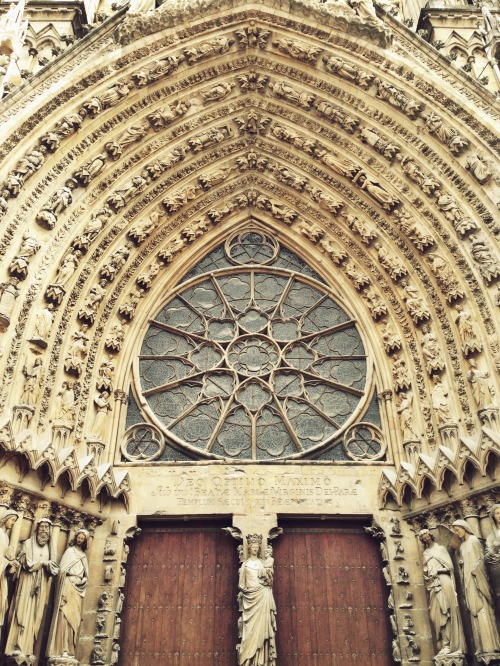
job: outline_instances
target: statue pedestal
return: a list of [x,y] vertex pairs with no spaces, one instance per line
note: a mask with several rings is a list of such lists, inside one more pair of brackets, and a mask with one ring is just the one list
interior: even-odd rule
[[74,656],[66,655],[64,656],[52,656],[47,659],[47,666],[79,666],[79,662]]
[[434,662],[435,666],[464,666],[465,662],[464,659],[464,655],[461,653],[450,653],[446,654],[439,654],[434,657]]
[[490,652],[486,653],[476,653],[476,657],[478,662],[487,666],[491,664],[500,664],[500,652]]
[[3,666],[32,666],[35,661],[35,655],[25,655],[21,653],[5,655],[2,662]]

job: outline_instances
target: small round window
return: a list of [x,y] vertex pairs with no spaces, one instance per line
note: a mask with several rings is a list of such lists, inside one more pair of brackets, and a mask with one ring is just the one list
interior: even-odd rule
[[234,235],[199,262],[174,290],[167,303],[151,322],[142,346],[139,362],[139,389],[146,401],[150,415],[174,446],[197,456],[258,460],[305,456],[338,443],[340,434],[363,410],[369,391],[365,350],[355,322],[334,299],[320,277],[298,257],[264,232],[251,229]]

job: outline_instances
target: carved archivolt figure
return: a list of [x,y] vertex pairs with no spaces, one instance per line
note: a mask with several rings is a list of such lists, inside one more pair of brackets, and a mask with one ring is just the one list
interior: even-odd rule
[[74,391],[75,384],[71,381],[63,381],[62,387],[57,396],[54,416],[55,420],[59,420],[70,424],[74,420],[76,407],[75,402],[75,389]]
[[451,221],[454,227],[459,234],[462,235],[466,234],[468,231],[476,229],[477,225],[474,220],[464,214],[460,209],[454,198],[450,195],[437,191],[437,205],[443,212],[446,218]]
[[433,377],[435,385],[431,393],[432,406],[434,410],[439,425],[441,425],[454,422],[449,408],[448,401],[449,390],[441,381],[440,377],[438,375],[434,375]]
[[51,559],[49,547],[50,533],[52,522],[45,517],[37,521],[35,531],[32,537],[23,542],[18,559],[20,566],[20,571],[14,598],[11,623],[8,635],[5,651],[5,655],[23,655],[34,658],[33,652],[36,639],[38,635],[47,602],[48,582],[49,577],[59,574],[59,566]]
[[395,381],[395,391],[397,392],[403,389],[407,389],[411,386],[411,382],[408,369],[406,362],[404,358],[399,358],[399,356],[395,356],[394,359],[393,370],[392,368],[394,383]]
[[13,510],[7,509],[0,518],[0,637],[2,631],[8,606],[8,586],[7,573],[15,573],[19,570],[20,564],[14,557],[15,553],[11,551],[9,544],[9,534],[14,524],[18,519],[18,514]]
[[205,103],[221,100],[231,93],[236,84],[233,82],[222,82],[212,87],[200,92],[200,96],[201,95]]
[[471,244],[471,255],[478,265],[480,271],[485,280],[488,284],[500,275],[500,263],[493,255],[485,240],[477,239]]
[[500,611],[500,504],[494,504],[490,510],[490,514],[492,525],[492,531],[488,536],[486,542],[485,555],[485,559],[489,566],[490,576],[496,599],[497,611]]
[[109,399],[111,395],[106,390],[101,393],[98,393],[94,399],[94,403],[97,411],[92,428],[91,438],[102,442],[105,434],[108,418],[108,412],[112,410]]
[[445,547],[436,543],[433,536],[427,528],[419,532],[419,537],[425,548],[423,555],[424,565],[424,579],[429,595],[429,610],[431,620],[434,626],[439,648],[438,655],[455,654],[463,654],[465,649],[464,634],[458,607],[458,601],[453,578],[453,565],[450,555]]
[[408,272],[402,263],[393,255],[380,243],[376,243],[375,248],[377,251],[378,259],[380,263],[388,273],[393,280],[396,281],[400,278],[407,275]]
[[75,656],[79,630],[82,617],[82,606],[88,582],[88,562],[85,552],[87,548],[89,533],[83,529],[79,529],[76,533],[74,538],[64,553],[59,564],[60,570],[57,580],[54,601],[54,613],[49,635],[47,651],[47,656]]
[[83,249],[81,250],[86,250],[104,227],[113,213],[111,211],[108,207],[101,209],[96,213],[91,213],[91,218],[84,228],[82,235],[77,237],[73,242],[73,247]]
[[458,314],[455,321],[458,328],[462,343],[462,350],[465,356],[475,351],[481,351],[483,346],[480,340],[480,329],[477,322],[470,311],[467,310],[458,304],[455,309]]
[[423,335],[421,339],[422,352],[426,363],[426,369],[429,375],[431,375],[437,371],[441,371],[444,367],[444,362],[440,346],[439,347],[437,336],[431,332],[430,328],[426,323],[422,328]]
[[270,86],[271,93],[276,97],[283,98],[300,107],[306,109],[310,109],[315,100],[315,95],[311,94],[306,91],[299,91],[286,84],[281,81],[277,81]]
[[412,406],[413,400],[411,393],[402,392],[400,395],[401,399],[397,411],[399,418],[401,434],[404,442],[415,439],[417,434],[414,431]]
[[475,155],[469,156],[466,162],[466,169],[470,171],[472,174],[480,184],[484,184],[491,178],[492,174],[490,167],[487,161],[483,156],[477,154]]
[[428,114],[422,116],[429,131],[432,133],[436,134],[441,141],[447,145],[453,153],[458,154],[469,145],[467,140],[460,136],[456,130],[444,124],[443,120],[433,112],[429,112]]
[[417,289],[405,281],[400,283],[403,289],[402,297],[405,301],[407,309],[414,322],[417,323],[422,320],[429,319],[430,317],[430,313],[423,301],[419,296]]
[[54,283],[60,286],[64,286],[71,278],[75,272],[78,266],[82,253],[78,250],[70,251],[63,260],[59,269]]
[[472,358],[468,361],[470,367],[467,376],[468,381],[471,385],[472,393],[478,409],[482,409],[488,406],[493,405],[495,393],[495,388],[493,384],[490,380],[490,376],[488,371],[482,371],[477,368],[476,359]]
[[75,332],[71,337],[71,342],[67,357],[65,358],[64,365],[66,371],[69,372],[74,371],[79,375],[83,369],[83,365],[88,349],[89,338],[86,333],[88,329],[88,325],[83,325],[80,330]]
[[454,530],[462,542],[460,547],[461,565],[466,603],[470,614],[473,637],[476,650],[476,657],[480,658],[484,654],[490,656],[489,663],[495,656],[495,660],[500,658],[500,639],[497,628],[493,606],[494,602],[490,588],[487,574],[482,545],[466,521],[458,520],[453,523]]
[[43,382],[44,374],[43,362],[41,358],[36,358],[30,371],[26,365],[23,367],[23,373],[25,377],[24,387],[21,399],[22,404],[30,406],[36,406],[41,392]]
[[57,190],[49,199],[43,208],[36,217],[36,221],[40,223],[45,223],[49,229],[53,229],[57,222],[59,214],[63,212],[73,201],[72,192],[77,187],[77,183],[73,178],[66,181],[65,185]]
[[239,588],[238,601],[241,614],[239,625],[239,634],[240,642],[237,646],[238,662],[239,666],[276,666],[277,655],[275,642],[276,626],[276,609],[272,589],[272,575],[273,565],[269,561],[270,555],[267,556],[265,562],[259,558],[262,540],[262,535],[251,534],[246,537],[250,557],[242,563],[239,574]]
[[381,187],[377,181],[370,179],[364,171],[360,171],[357,175],[354,181],[360,188],[366,190],[375,200],[379,202],[384,210],[391,211],[393,207],[399,204],[400,200],[388,193],[385,189]]
[[349,178],[353,178],[358,173],[360,169],[359,165],[356,164],[347,159],[343,159],[339,156],[332,153],[328,153],[325,149],[319,156],[322,162],[331,168],[336,173]]
[[402,344],[400,336],[395,331],[390,321],[386,320],[383,325],[382,334],[382,338],[385,350],[388,354],[397,349],[400,349]]
[[119,103],[120,100],[124,98],[129,94],[130,90],[127,84],[123,83],[119,83],[104,91],[101,95],[94,97],[84,104],[85,109],[93,115],[95,116],[104,109],[112,107]]
[[54,319],[54,307],[51,303],[41,309],[36,313],[34,328],[34,341],[44,342],[48,339]]
[[335,56],[323,56],[323,62],[326,70],[339,76],[347,80],[354,81],[362,87],[368,87],[373,79],[373,76],[361,70],[355,65]]
[[92,180],[102,172],[106,164],[106,154],[100,153],[86,163],[76,171],[75,171],[73,175],[83,187],[87,187]]

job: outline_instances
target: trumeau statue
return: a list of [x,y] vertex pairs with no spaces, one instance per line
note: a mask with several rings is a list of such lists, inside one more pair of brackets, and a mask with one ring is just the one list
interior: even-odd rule
[[431,620],[434,626],[439,650],[438,655],[444,655],[463,654],[465,650],[464,634],[458,607],[458,602],[453,575],[453,565],[450,555],[445,547],[435,542],[434,538],[428,529],[424,529],[419,532],[419,537],[425,548],[423,555],[424,565],[423,573],[426,586],[429,596],[429,610]]
[[238,666],[276,666],[277,655],[275,642],[276,626],[276,608],[272,591],[273,569],[274,560],[267,549],[265,562],[259,558],[262,541],[262,535],[256,534],[250,534],[246,536],[249,556],[242,564],[239,573],[239,587],[238,602],[241,615],[239,622],[239,637],[240,641],[237,646]]
[[17,558],[20,564],[20,570],[14,597],[11,622],[5,649],[5,655],[32,657],[36,640],[38,635],[47,602],[48,582],[50,576],[56,576],[59,572],[59,566],[51,558],[49,545],[51,526],[51,521],[45,517],[37,521],[34,534],[22,544],[21,552]]
[[6,616],[8,604],[8,585],[7,574],[17,573],[20,566],[19,562],[14,558],[15,554],[10,547],[9,543],[9,534],[14,524],[18,519],[18,514],[13,510],[7,509],[0,518],[0,637],[1,637]]
[[60,571],[57,579],[54,600],[54,612],[48,640],[47,656],[75,656],[79,629],[82,617],[82,606],[88,582],[88,562],[85,552],[87,548],[89,533],[83,529],[79,529],[60,560]]
[[460,548],[461,565],[465,595],[466,604],[470,614],[474,645],[476,649],[476,656],[480,662],[489,664],[492,659],[500,659],[500,638],[496,624],[495,616],[493,607],[494,601],[489,584],[482,545],[479,540],[473,533],[471,528],[465,520],[458,520],[453,523],[454,530],[462,542]]

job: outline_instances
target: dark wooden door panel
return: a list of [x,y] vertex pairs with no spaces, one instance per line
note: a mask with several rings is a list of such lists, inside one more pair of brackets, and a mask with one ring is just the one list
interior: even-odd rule
[[302,528],[292,524],[285,528],[285,533],[277,540],[274,554],[276,567],[274,590],[278,611],[278,663],[283,666],[393,666],[390,630],[387,615],[387,590],[381,572],[381,563],[378,544],[361,529],[341,527]]
[[237,629],[238,616],[236,603],[238,566],[234,541],[223,534],[218,526],[204,528],[146,528],[132,548],[128,566],[120,662],[121,666],[156,666],[168,664],[174,666],[234,666],[236,657]]

